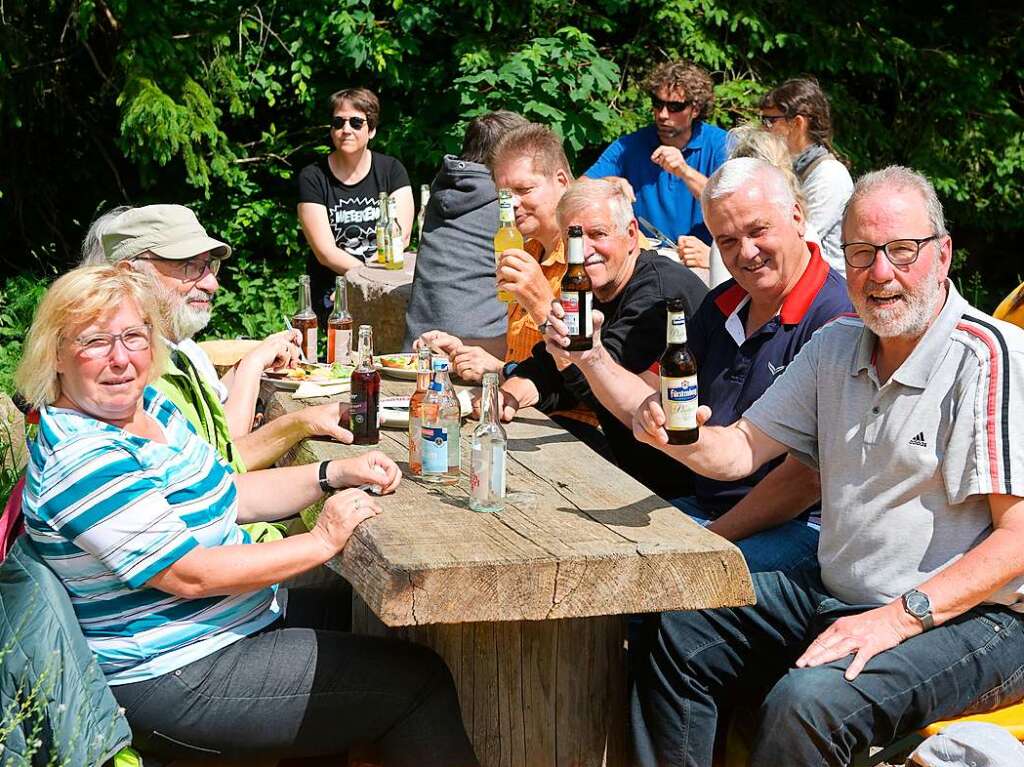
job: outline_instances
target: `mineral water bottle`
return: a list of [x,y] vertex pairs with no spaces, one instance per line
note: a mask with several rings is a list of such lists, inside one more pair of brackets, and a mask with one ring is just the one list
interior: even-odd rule
[[442,357],[435,357],[432,361],[433,378],[421,405],[420,452],[423,479],[430,482],[445,484],[455,484],[459,478],[461,461],[460,440],[460,426],[461,416],[459,403],[449,379],[449,361]]
[[472,510],[482,512],[498,512],[504,509],[505,503],[507,436],[498,419],[498,375],[494,373],[485,373],[483,380],[480,424],[473,433],[471,452],[471,493],[469,504]]

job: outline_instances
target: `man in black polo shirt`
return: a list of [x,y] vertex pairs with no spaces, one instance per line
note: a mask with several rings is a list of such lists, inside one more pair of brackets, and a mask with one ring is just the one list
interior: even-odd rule
[[[604,343],[608,353],[627,370],[639,373],[649,368],[664,350],[666,335],[666,302],[678,298],[684,299],[688,313],[697,308],[708,290],[689,269],[652,251],[639,250],[638,229],[629,200],[617,185],[606,181],[583,178],[575,182],[562,197],[556,213],[562,233],[571,225],[581,225],[584,235],[584,267],[591,281],[595,308],[605,315]],[[624,422],[594,398],[586,378],[573,364],[558,365],[541,342],[534,347],[532,355],[517,366],[502,385],[502,420],[511,420],[519,407],[536,406],[544,412],[570,409],[583,402],[591,406],[596,413],[615,460],[627,472],[665,498],[692,492],[687,472],[680,472],[677,463],[664,460],[664,454],[634,440],[629,419]]]
[[[705,218],[733,278],[712,291],[695,314],[687,314],[687,341],[697,360],[699,401],[712,407],[711,425],[733,423],[772,383],[819,327],[851,308],[844,279],[825,263],[816,244],[804,242],[804,217],[784,176],[769,164],[752,158],[730,160],[715,174],[703,201]],[[674,503],[698,521],[738,544],[752,571],[791,570],[815,565],[818,534],[818,481],[815,473],[793,459],[779,459],[740,481],[723,482],[692,474],[695,494],[674,498]],[[582,372],[599,401],[631,426],[633,412],[652,390],[626,375],[597,339],[593,351],[571,354],[560,351],[566,326],[552,318],[546,338],[553,353]],[[657,389],[656,368],[643,376]]]

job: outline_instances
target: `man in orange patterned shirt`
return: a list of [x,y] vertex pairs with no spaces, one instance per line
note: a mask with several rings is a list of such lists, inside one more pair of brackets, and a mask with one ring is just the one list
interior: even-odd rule
[[526,241],[525,250],[511,249],[504,252],[497,275],[501,287],[511,291],[517,300],[509,305],[508,326],[504,359],[500,359],[479,346],[466,346],[458,338],[442,331],[429,331],[421,336],[416,346],[426,344],[451,358],[456,375],[468,382],[480,382],[485,372],[507,373],[515,362],[528,358],[534,345],[544,339],[537,327],[545,321],[553,298],[557,293],[566,268],[563,244],[555,213],[558,202],[573,179],[560,138],[546,126],[529,124],[509,131],[495,146],[490,163],[496,187],[512,190],[517,227]]

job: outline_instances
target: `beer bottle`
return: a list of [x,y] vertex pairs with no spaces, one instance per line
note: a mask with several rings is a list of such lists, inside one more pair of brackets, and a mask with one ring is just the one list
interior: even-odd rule
[[372,326],[362,324],[359,328],[358,350],[359,356],[359,366],[352,372],[350,390],[349,429],[353,435],[353,445],[376,445],[379,441],[379,400],[381,379],[373,360]]
[[328,364],[337,362],[346,364],[350,364],[352,353],[352,330],[353,320],[347,309],[346,277],[337,275],[333,310],[328,318],[327,329],[328,336],[327,359]]
[[685,305],[682,299],[668,301],[667,324],[667,346],[660,360],[660,380],[661,400],[666,419],[665,427],[669,443],[675,445],[692,444],[698,440],[699,432],[696,416],[698,405],[698,386],[696,361],[687,344]]
[[473,432],[471,450],[470,509],[481,512],[501,512],[505,507],[507,435],[499,421],[498,412],[499,393],[498,386],[498,373],[484,373],[480,424]]
[[570,351],[582,351],[591,349],[593,341],[591,281],[584,268],[583,235],[581,226],[569,226],[568,232],[567,261],[568,265],[560,287],[560,302],[564,312],[563,322],[567,325],[569,334],[569,345],[565,348]]
[[422,458],[420,449],[422,405],[423,400],[430,385],[432,376],[432,354],[429,346],[419,349],[417,356],[417,377],[416,390],[411,396],[409,406],[409,427],[408,431],[409,463],[410,474],[418,476],[422,474]]
[[317,341],[318,321],[312,307],[310,281],[309,275],[300,275],[297,296],[298,311],[291,319],[292,327],[300,331],[301,335],[300,347],[305,361],[311,363],[316,363],[318,359],[317,350]]
[[[499,227],[494,238],[494,245],[496,270],[500,266],[501,256],[504,251],[510,249],[523,249],[524,245],[523,237],[515,225],[515,218],[511,190],[501,188],[498,192],[499,214]],[[506,290],[498,289],[497,297],[501,301],[508,303],[515,303],[515,297],[512,293]]]
[[377,262],[382,265],[387,266],[391,260],[391,250],[392,252],[389,196],[387,192],[380,192],[378,202],[378,217],[375,231],[376,239]]
[[390,243],[391,247],[390,254],[391,257],[387,264],[387,268],[394,270],[404,269],[404,238],[400,223],[398,219],[397,210],[397,200],[393,197],[388,197],[388,217],[390,224]]

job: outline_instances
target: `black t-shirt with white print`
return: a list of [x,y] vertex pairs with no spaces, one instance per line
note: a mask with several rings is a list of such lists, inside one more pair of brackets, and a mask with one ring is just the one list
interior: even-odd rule
[[[379,216],[379,194],[383,192],[392,193],[411,184],[407,171],[396,158],[371,151],[371,165],[366,177],[353,184],[343,183],[331,172],[327,154],[304,168],[299,175],[299,202],[324,204],[337,246],[364,262],[375,255],[376,249],[376,223]],[[311,279],[312,299],[316,313],[322,316],[330,311],[335,273],[318,262],[311,250],[307,257],[307,269]]]

